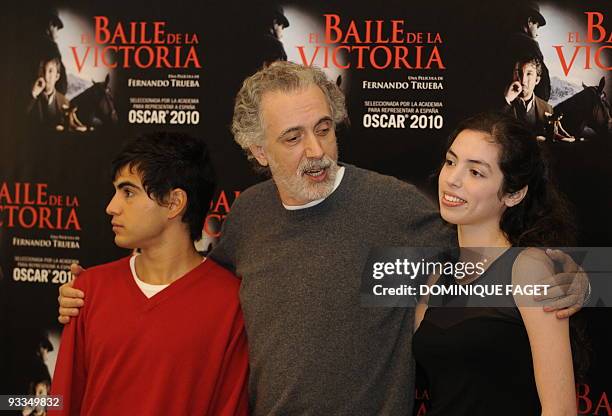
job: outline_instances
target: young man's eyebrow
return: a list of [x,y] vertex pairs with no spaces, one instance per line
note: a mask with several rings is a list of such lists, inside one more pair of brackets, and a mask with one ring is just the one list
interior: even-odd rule
[[118,189],[122,189],[129,186],[130,187],[132,187],[136,189],[140,189],[142,188],[132,182],[128,181],[123,181],[119,183],[114,186]]

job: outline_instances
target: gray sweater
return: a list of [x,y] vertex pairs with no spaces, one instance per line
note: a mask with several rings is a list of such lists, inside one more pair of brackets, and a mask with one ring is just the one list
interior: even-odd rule
[[235,271],[242,280],[240,294],[249,344],[250,364],[249,386],[252,412],[256,415],[407,415],[412,413],[414,386],[414,367],[412,359],[413,308],[367,308],[360,305],[360,280],[370,247],[399,246],[425,246],[448,247],[456,244],[456,236],[451,229],[444,227],[436,209],[415,187],[396,179],[348,165],[340,186],[320,204],[306,209],[291,211],[283,207],[273,181],[269,180],[249,188],[234,203],[224,225],[222,239],[211,255],[218,262]]

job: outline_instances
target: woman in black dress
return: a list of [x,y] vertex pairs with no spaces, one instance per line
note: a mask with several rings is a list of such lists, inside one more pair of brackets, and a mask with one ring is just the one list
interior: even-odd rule
[[[526,306],[533,297],[510,296],[497,298],[494,307],[463,307],[471,301],[466,295],[442,299],[447,307],[433,307],[440,297],[426,298],[418,305],[415,316],[414,355],[428,378],[431,406],[427,416],[446,415],[510,415],[515,416],[576,415],[576,402],[568,320],[557,319],[554,313],[544,311],[541,306]],[[533,283],[554,273],[554,266],[544,251],[535,247],[566,245],[571,241],[571,229],[563,200],[549,181],[548,170],[536,139],[528,129],[512,118],[501,114],[485,113],[464,121],[451,137],[438,181],[440,211],[444,220],[457,226],[461,257],[471,256],[470,261],[487,259],[488,268],[483,274],[459,279],[452,276],[430,276],[430,284],[461,285],[525,284],[525,276]],[[523,250],[510,247],[531,247]]]

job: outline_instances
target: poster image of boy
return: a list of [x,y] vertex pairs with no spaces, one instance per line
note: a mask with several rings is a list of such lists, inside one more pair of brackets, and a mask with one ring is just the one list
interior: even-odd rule
[[59,58],[55,57],[41,61],[39,77],[34,83],[31,90],[31,98],[27,106],[27,114],[29,115],[30,121],[38,125],[53,128],[59,131],[63,131],[65,122],[65,113],[69,107],[69,100],[55,88],[60,78],[60,74],[61,62]]
[[533,129],[536,134],[545,137],[547,129],[549,125],[549,119],[553,112],[552,106],[537,96],[534,92],[534,90],[541,80],[541,74],[542,68],[539,60],[534,58],[532,59],[520,61],[516,63],[514,81],[506,88],[505,95],[505,103],[504,108],[506,112],[511,113],[518,119],[524,122]]
[[39,42],[38,49],[42,55],[38,56],[57,56],[59,60],[60,64],[59,68],[60,78],[56,84],[56,90],[66,95],[68,83],[66,70],[61,58],[61,54],[57,42],[58,36],[58,32],[64,28],[63,22],[59,16],[59,13],[56,7],[51,6],[41,11],[39,18],[40,26],[44,31]]
[[209,415],[246,415],[248,410],[247,388],[248,364],[246,337],[238,296],[239,280],[212,260],[203,259],[193,245],[201,236],[204,219],[214,188],[208,152],[202,141],[179,134],[157,133],[143,136],[128,144],[112,163],[112,174],[115,193],[105,211],[110,215],[116,243],[120,247],[140,250],[139,254],[89,269],[75,281],[75,285],[86,291],[88,298],[82,314],[63,331],[51,392],[63,396],[63,410],[49,414],[73,415],[84,414],[109,415],[129,414],[164,415],[194,414]]
[[537,40],[539,29],[546,25],[546,21],[544,17],[540,12],[539,5],[533,1],[526,1],[516,7],[516,16],[515,31],[509,38],[505,53],[506,59],[503,61],[508,63],[506,71],[508,71],[507,75],[510,75],[509,71],[513,68],[514,63],[527,59],[537,58],[541,64],[540,79],[535,91],[539,98],[548,101],[551,93],[551,82],[548,68],[545,64],[543,55]]

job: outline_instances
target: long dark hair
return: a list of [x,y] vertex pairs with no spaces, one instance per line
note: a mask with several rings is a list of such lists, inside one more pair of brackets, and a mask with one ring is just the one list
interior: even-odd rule
[[[576,230],[568,201],[558,190],[552,179],[548,160],[545,150],[532,131],[525,125],[511,116],[502,113],[488,112],[476,115],[461,122],[449,138],[445,151],[449,149],[457,136],[464,130],[472,130],[482,132],[490,136],[490,140],[500,146],[499,165],[504,178],[499,193],[499,197],[519,191],[528,185],[527,194],[519,204],[506,208],[500,219],[500,227],[512,246],[523,247],[574,246]],[[583,378],[589,365],[590,340],[586,335],[586,326],[584,321],[573,317],[570,323],[571,343],[574,365],[574,372],[577,380]]]
[[457,136],[464,130],[472,130],[482,132],[489,135],[491,141],[500,146],[499,166],[504,178],[499,193],[499,197],[517,192],[527,186],[529,191],[520,203],[505,210],[500,220],[500,228],[513,246],[572,246],[575,241],[575,228],[567,201],[560,193],[551,178],[549,164],[544,154],[544,150],[533,132],[525,125],[511,116],[502,113],[486,112],[469,118],[461,122],[450,137],[445,152],[449,149]]

